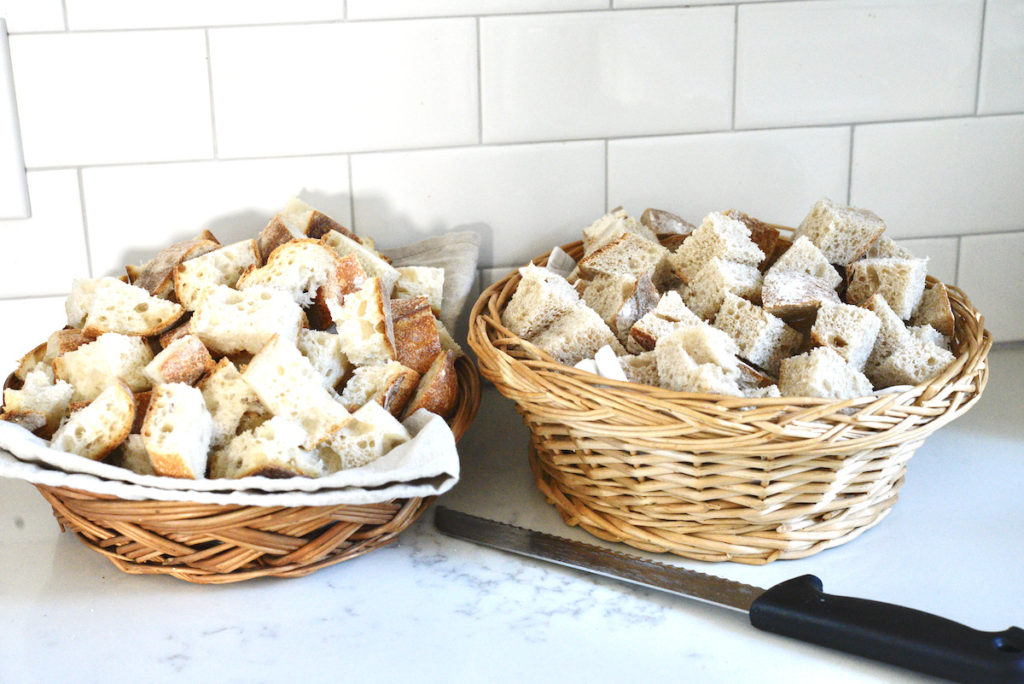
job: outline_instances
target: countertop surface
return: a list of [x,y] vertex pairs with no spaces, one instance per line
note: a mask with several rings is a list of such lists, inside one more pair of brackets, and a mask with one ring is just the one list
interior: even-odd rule
[[[453,682],[620,682],[624,681],[897,682],[929,681],[908,672],[754,630],[744,615],[444,537],[434,529],[432,508],[393,545],[300,579],[264,579],[220,586],[197,586],[168,577],[127,575],[59,529],[47,504],[29,483],[0,479],[0,682],[188,681],[255,682],[315,680]],[[805,559],[760,566],[708,564],[667,557],[657,559],[763,587],[807,572],[820,576],[827,592],[900,603],[992,631],[1024,623],[1024,410],[1024,345],[993,350],[989,386],[970,413],[933,434],[912,458],[899,500],[887,519],[852,542]],[[460,483],[440,500],[449,507],[614,548],[564,524],[534,487],[526,459],[527,433],[510,402],[487,384],[478,418],[460,445],[463,472]],[[6,338],[3,358],[14,358],[22,341]]]

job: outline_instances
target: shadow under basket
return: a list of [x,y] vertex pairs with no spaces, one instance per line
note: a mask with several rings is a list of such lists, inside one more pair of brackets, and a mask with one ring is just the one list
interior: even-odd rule
[[[546,353],[503,327],[500,316],[522,278],[516,270],[481,293],[470,315],[469,343],[477,354],[480,373],[514,402],[530,432],[529,460],[539,489],[568,525],[577,525],[597,537],[652,552],[668,552],[691,559],[758,564],[805,557],[852,540],[884,519],[897,499],[910,457],[930,433],[964,413],[979,399],[988,378],[987,355],[992,343],[983,319],[960,289],[947,285],[955,318],[954,363],[938,376],[907,390],[840,401],[792,397],[755,399],[678,392],[644,385],[615,381],[557,363]],[[581,241],[561,247],[574,259],[582,257]],[[544,266],[549,255],[541,255],[532,262]]]
[[[167,575],[198,584],[222,584],[262,577],[298,577],[356,557],[392,542],[423,513],[434,497],[403,499],[365,505],[270,507],[145,500],[133,501],[76,489],[35,485],[52,507],[62,531],[72,530],[85,545],[104,556],[125,573]],[[474,364],[465,356],[457,358],[458,403],[449,423],[457,441],[461,438],[474,418],[480,402],[480,379]]]

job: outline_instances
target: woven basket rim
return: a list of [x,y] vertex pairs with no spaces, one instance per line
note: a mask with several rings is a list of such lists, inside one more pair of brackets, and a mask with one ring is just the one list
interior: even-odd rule
[[[809,397],[751,398],[675,391],[663,388],[613,380],[557,362],[549,354],[502,326],[500,315],[521,279],[518,267],[483,291],[471,309],[468,342],[476,354],[481,375],[502,389],[512,377],[537,386],[554,386],[595,393],[612,405],[619,401],[632,406],[640,400],[705,420],[735,416],[740,407],[758,420],[773,422],[780,426],[824,421],[847,414],[847,423],[884,414],[895,407],[925,407],[941,394],[959,390],[959,385],[975,383],[968,401],[957,404],[955,409],[933,417],[921,430],[929,433],[963,413],[979,398],[987,380],[986,358],[993,342],[991,334],[984,326],[984,318],[959,287],[947,284],[956,323],[954,345],[958,356],[943,373],[899,392],[884,392],[843,400]],[[851,450],[879,444],[880,437],[876,434],[865,437],[853,437],[842,443],[842,448]],[[559,245],[563,251],[571,254],[581,248],[582,240]],[[551,251],[530,260],[530,265],[545,266]],[[912,430],[901,434],[900,440],[922,436]],[[771,225],[781,231],[793,231],[787,226]],[[929,285],[940,281],[931,276],[926,276]]]

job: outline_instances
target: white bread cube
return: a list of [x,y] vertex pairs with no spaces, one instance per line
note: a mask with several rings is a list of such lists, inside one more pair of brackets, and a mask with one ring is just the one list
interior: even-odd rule
[[102,335],[93,342],[85,345],[54,360],[53,365],[55,377],[71,384],[75,388],[72,400],[76,402],[94,400],[105,388],[119,380],[124,381],[133,392],[143,391],[150,387],[151,383],[144,373],[144,368],[154,358],[149,345],[140,337],[108,333]]
[[[698,330],[701,326],[695,326],[687,328],[682,328],[660,338],[654,352],[656,359],[660,386],[674,391],[718,394],[740,396],[741,392],[736,382],[737,371],[734,375],[721,365],[710,360],[709,357],[721,358],[720,354],[722,350],[709,354],[709,349],[702,343],[695,339],[690,331]],[[718,331],[713,331],[724,337],[731,343],[728,337]],[[693,354],[700,356],[704,360],[698,360]]]
[[47,366],[40,366],[28,373],[20,389],[5,389],[3,393],[4,403],[4,411],[14,413],[37,413],[45,416],[46,422],[38,434],[43,437],[48,437],[54,433],[67,411],[74,392],[73,386],[67,382],[55,379],[52,374],[47,372]]
[[830,347],[818,347],[806,353],[783,360],[780,367],[779,388],[784,396],[817,397],[836,399],[846,399],[864,396],[872,392],[871,381],[851,366]]
[[276,416],[253,430],[247,431],[233,438],[226,448],[211,456],[210,477],[233,479],[251,476],[261,476],[275,478],[285,478],[298,476],[315,478],[327,473],[319,454],[302,448],[307,433],[301,427],[280,416]]
[[61,356],[93,341],[93,339],[85,335],[81,330],[73,329],[64,329],[52,333],[48,339],[43,359],[48,365],[52,365],[52,361]]
[[599,273],[588,281],[579,281],[585,284],[581,295],[584,302],[597,313],[610,325],[625,302],[633,295],[636,290],[638,280],[636,276],[629,274],[611,273],[613,274]]
[[951,347],[951,339],[943,334],[932,326],[925,324],[926,325],[908,326],[907,330],[910,335],[922,341],[928,342],[949,351]]
[[763,278],[761,293],[762,306],[766,311],[786,320],[790,320],[815,313],[821,306],[841,303],[836,291],[825,281],[805,273],[794,271],[770,271]]
[[154,258],[137,269],[136,277],[131,278],[131,284],[146,290],[152,295],[167,299],[174,295],[173,270],[182,262],[192,259],[219,248],[220,244],[209,231],[204,231],[200,236],[192,240],[176,243],[160,250]]
[[859,260],[849,266],[849,283],[846,295],[848,302],[852,304],[861,304],[876,293],[881,294],[896,314],[903,320],[909,319],[918,306],[924,291],[927,272],[927,259],[876,258]]
[[346,294],[340,304],[329,300],[327,304],[345,355],[354,366],[383,364],[396,358],[395,339],[390,300],[384,285],[379,277],[373,277],[363,283],[359,290]]
[[212,372],[203,379],[198,386],[201,391],[206,405],[214,424],[211,446],[215,448],[223,447],[234,438],[246,416],[269,416],[269,411],[262,405],[250,386],[242,377],[237,368],[229,359],[223,357]]
[[88,312],[83,325],[83,333],[93,338],[108,332],[145,337],[158,334],[170,327],[180,318],[184,311],[179,304],[150,295],[146,290],[126,284],[115,278],[105,277],[97,279],[88,308]]
[[440,320],[435,317],[435,326],[437,330],[442,349],[453,352],[458,356],[464,356],[465,354],[459,344],[453,338],[448,330]]
[[290,241],[278,247],[269,255],[264,266],[248,270],[239,277],[235,286],[240,290],[255,286],[264,286],[285,292],[303,309],[312,305],[319,290],[324,287],[324,297],[340,300],[341,296],[358,288],[361,282],[350,282],[346,276],[345,267],[340,256],[333,250],[314,239],[304,238]]
[[85,279],[77,278],[72,280],[71,290],[65,301],[66,320],[69,327],[75,329],[79,329],[83,327],[94,297],[96,288],[101,279]]
[[821,251],[805,236],[801,236],[780,256],[770,268],[769,272],[795,271],[805,273],[825,281],[831,288],[837,288],[842,282],[842,277],[838,272],[829,262]]
[[619,275],[631,275],[636,278],[647,275],[656,283],[664,283],[671,275],[670,252],[658,242],[627,232],[590,253],[580,260],[578,267],[580,276],[584,278],[595,278],[598,274]]
[[582,359],[591,358],[602,346],[609,345],[618,353],[625,353],[624,349],[608,326],[595,311],[581,303],[567,313],[557,319],[530,341],[552,356],[555,360],[566,365],[574,365]]
[[886,229],[885,223],[874,213],[868,210],[838,205],[827,198],[821,198],[811,209],[794,233],[794,239],[805,236],[818,247],[830,263],[846,266],[862,256]]
[[940,282],[936,282],[931,287],[924,291],[921,300],[910,321],[913,326],[930,325],[944,336],[952,336],[955,329],[955,321],[946,286]]
[[535,336],[554,321],[574,308],[579,300],[579,295],[566,279],[547,269],[530,264],[520,269],[521,279],[501,316],[502,324],[515,335],[528,340]]
[[195,335],[189,334],[177,338],[153,358],[143,371],[146,376],[154,385],[164,383],[175,383],[194,384],[205,374],[214,368],[215,363],[202,341]]
[[648,208],[641,214],[640,223],[648,228],[655,235],[654,240],[658,234],[688,235],[697,227],[673,213],[660,209]]
[[395,416],[401,415],[403,410],[416,390],[420,379],[420,374],[396,361],[391,361],[386,364],[356,368],[352,376],[346,383],[341,396],[341,401],[348,411],[355,411],[370,401],[377,402]]
[[104,459],[128,437],[135,417],[135,405],[131,391],[126,384],[116,379],[85,407],[73,412],[54,434],[50,444],[52,448],[99,461]]
[[760,295],[762,284],[762,276],[757,267],[723,260],[717,257],[712,257],[698,270],[696,276],[690,281],[685,290],[685,301],[690,310],[703,319],[709,319],[717,313],[727,292],[748,299],[757,299]]
[[426,296],[431,309],[436,316],[440,316],[443,299],[444,269],[435,267],[411,266],[397,267],[399,277],[395,284],[392,295],[392,299],[411,299],[421,296]]
[[219,284],[209,291],[201,300],[191,319],[191,329],[209,349],[220,355],[231,355],[239,352],[258,353],[274,335],[295,342],[305,319],[302,310],[289,295],[280,291],[261,287],[251,287],[241,292]]
[[627,347],[630,352],[637,353],[654,349],[657,341],[661,336],[679,328],[702,323],[701,319],[688,308],[677,291],[670,291],[662,295],[654,309],[642,316],[630,329]]
[[246,270],[258,267],[261,262],[255,240],[244,240],[217,249],[182,263],[174,269],[173,278],[176,298],[187,310],[194,311],[205,294],[218,286],[234,287],[239,279]]
[[389,299],[392,291],[400,276],[399,272],[386,261],[374,250],[347,236],[336,230],[331,230],[320,238],[322,242],[343,257],[353,253],[367,276],[379,278],[382,289]]
[[345,425],[321,451],[328,471],[333,472],[340,470],[360,467],[373,462],[395,447],[412,439],[409,432],[391,413],[375,402],[369,402],[352,414],[351,420]]
[[714,327],[728,334],[738,346],[738,353],[745,359],[763,368],[772,374],[778,374],[780,361],[791,355],[798,348],[802,341],[802,335],[784,322],[762,308],[728,292],[725,296],[715,319]]
[[674,273],[686,283],[690,283],[707,261],[716,256],[723,260],[756,267],[766,256],[751,239],[750,231],[743,222],[720,212],[712,212],[705,217],[700,226],[691,233],[673,255],[671,260]]
[[[713,364],[721,368],[727,377],[734,379],[740,375],[738,354],[739,348],[729,335],[704,323],[677,329],[659,339],[655,349],[657,356],[659,369],[672,373],[675,359],[682,359],[682,366],[689,366],[688,359],[697,365]],[[684,358],[680,352],[685,352]]]
[[263,404],[276,416],[281,416],[301,426],[307,432],[304,448],[311,449],[329,439],[349,418],[349,413],[324,386],[322,377],[301,353],[293,342],[279,337],[274,337],[253,358],[242,373],[242,377]]
[[913,253],[886,236],[882,234],[871,246],[864,255],[864,258],[879,258],[892,257],[904,259],[911,259],[915,258]]
[[617,356],[619,363],[628,381],[656,387],[660,386],[660,377],[658,372],[657,357],[656,352],[652,350],[636,354],[629,354]]
[[833,304],[820,308],[810,332],[811,340],[818,345],[830,347],[857,371],[863,370],[875,343],[881,324],[879,317],[869,309],[846,304]]
[[457,405],[458,395],[458,384],[455,366],[455,353],[448,351],[444,351],[437,356],[427,372],[421,376],[412,399],[407,403],[402,416],[407,417],[421,408],[445,418],[451,415]]
[[337,334],[324,331],[302,329],[299,333],[297,344],[299,351],[307,358],[323,379],[324,386],[331,389],[335,388],[338,384],[351,370],[351,365],[343,350],[343,346],[340,338]]
[[617,208],[602,217],[589,226],[583,229],[583,243],[585,256],[614,241],[624,234],[630,233],[653,242],[657,242],[657,238],[653,230],[631,217],[622,208]]
[[141,475],[157,475],[153,467],[148,452],[145,447],[145,442],[141,434],[130,434],[127,438],[111,455],[107,460],[108,463],[124,468]]
[[158,475],[189,479],[201,479],[205,477],[209,450],[213,435],[214,425],[200,389],[180,383],[160,384],[154,388],[143,424],[141,433],[154,470]]

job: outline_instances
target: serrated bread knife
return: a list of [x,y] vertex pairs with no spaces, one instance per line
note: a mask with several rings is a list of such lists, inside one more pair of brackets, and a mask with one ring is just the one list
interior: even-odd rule
[[751,624],[760,629],[955,681],[983,684],[990,683],[1024,682],[1024,630],[1015,626],[1000,632],[983,632],[929,613],[891,604],[823,593],[821,580],[812,575],[804,575],[764,589],[515,526],[493,521],[437,506],[434,524],[446,535],[533,558],[540,559],[619,580],[748,613]]

